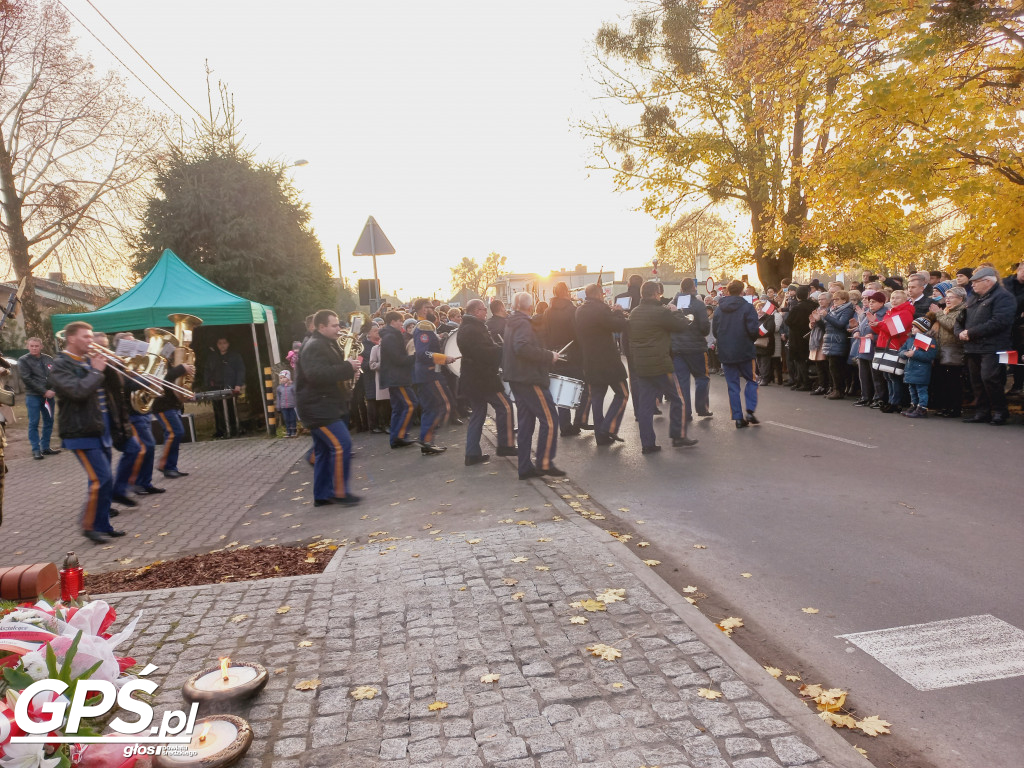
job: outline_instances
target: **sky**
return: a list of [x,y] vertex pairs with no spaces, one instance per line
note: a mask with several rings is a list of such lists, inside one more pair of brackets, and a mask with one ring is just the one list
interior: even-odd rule
[[[608,108],[587,70],[593,63],[593,39],[601,24],[627,15],[628,0],[522,0],[516,3],[386,0],[294,0],[289,3],[181,0],[160,4],[135,0],[91,0],[138,50],[200,113],[208,110],[204,61],[232,92],[243,132],[258,159],[309,163],[288,171],[312,211],[312,222],[335,273],[341,247],[341,273],[345,278],[372,277],[371,259],[350,256],[368,215],[373,215],[398,252],[377,258],[383,291],[402,295],[450,295],[450,268],[467,256],[480,262],[493,250],[507,257],[510,271],[541,272],[583,264],[594,270],[650,263],[658,222],[638,210],[640,196],[616,192],[610,171],[589,171],[592,142],[575,125]],[[132,52],[86,0],[62,2],[180,115],[189,121],[196,115]],[[102,67],[122,72],[135,93],[164,108],[77,23],[81,46]]]

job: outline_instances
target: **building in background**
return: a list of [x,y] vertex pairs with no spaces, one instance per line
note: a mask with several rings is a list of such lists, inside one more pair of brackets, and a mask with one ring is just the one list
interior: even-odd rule
[[[38,305],[44,318],[54,314],[93,311],[106,304],[122,292],[112,287],[93,284],[65,281],[63,274],[58,272],[50,272],[47,277],[36,276],[34,282]],[[3,332],[0,348],[7,350],[23,350],[26,337],[23,314],[19,311],[14,319],[8,320]],[[6,306],[9,296],[17,291],[18,281],[0,282],[0,307]]]

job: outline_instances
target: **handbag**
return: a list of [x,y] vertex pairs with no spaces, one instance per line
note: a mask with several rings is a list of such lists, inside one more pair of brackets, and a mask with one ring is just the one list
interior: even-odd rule
[[906,364],[906,360],[900,357],[897,350],[883,349],[878,349],[874,354],[871,365],[873,369],[896,376],[903,376]]
[[757,338],[754,342],[754,347],[762,349],[767,349],[769,346],[769,338],[766,336]]

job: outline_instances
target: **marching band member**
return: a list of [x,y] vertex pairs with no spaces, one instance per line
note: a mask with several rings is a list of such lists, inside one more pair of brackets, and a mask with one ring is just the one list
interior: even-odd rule
[[[154,401],[152,410],[162,424],[164,433],[164,444],[162,453],[157,466],[166,478],[172,479],[186,476],[190,473],[180,471],[177,466],[180,445],[184,435],[184,428],[181,417],[181,402],[173,391],[166,389],[164,393]],[[165,376],[165,381],[174,382],[186,373],[195,375],[195,366],[187,363],[170,368]]]
[[[672,334],[671,349],[674,369],[683,394],[686,420],[691,422],[694,409],[700,417],[713,417],[709,407],[710,378],[707,371],[707,343],[706,338],[710,331],[711,322],[704,304],[697,293],[693,278],[684,278],[680,284],[680,291],[673,299],[673,304],[678,304],[679,296],[689,296],[688,306],[679,310],[681,314],[690,317],[691,322],[684,331]],[[690,384],[691,375],[695,383],[694,397],[691,401]]]
[[111,471],[111,447],[123,447],[131,437],[122,387],[118,376],[101,355],[89,355],[94,333],[87,322],[71,322],[65,329],[65,350],[58,355],[52,367],[48,381],[57,398],[58,408],[58,428],[65,448],[73,451],[86,473],[88,480],[88,495],[80,518],[84,535],[95,543],[106,543],[109,537],[122,537],[126,532],[113,529],[110,520],[110,507],[113,482]]
[[413,445],[417,441],[408,439],[409,429],[418,401],[412,386],[415,357],[407,352],[405,338],[403,334],[403,317],[398,311],[388,311],[384,317],[385,324],[380,333],[380,374],[381,386],[388,388],[392,412],[390,424],[390,444],[393,449]]
[[467,303],[466,309],[457,338],[462,359],[459,387],[460,395],[469,399],[471,410],[467,430],[465,454],[465,465],[469,466],[487,461],[491,457],[481,452],[480,441],[488,403],[494,408],[499,447],[496,452],[500,456],[511,456],[518,455],[514,442],[514,434],[511,405],[504,393],[499,374],[499,368],[502,357],[502,349],[492,341],[484,322],[487,312],[484,302],[478,299],[473,299]]
[[354,378],[359,361],[355,359],[345,360],[337,341],[342,332],[337,314],[330,310],[319,310],[314,317],[315,331],[308,341],[304,343],[299,354],[295,370],[296,405],[299,417],[312,434],[315,448],[314,477],[314,506],[322,506],[331,504],[356,505],[361,497],[349,493],[351,453],[352,444],[346,422],[349,407],[348,394],[340,387],[340,383]]
[[[545,341],[548,346],[558,351],[569,345],[564,354],[565,359],[556,363],[553,370],[556,374],[575,379],[583,379],[583,361],[582,352],[577,342],[577,333],[575,317],[576,309],[572,303],[568,286],[565,282],[557,282],[553,288],[553,296],[550,306],[545,315]],[[590,396],[588,388],[584,386],[583,394],[574,416],[569,408],[558,407],[560,435],[564,437],[579,435],[590,404]]]
[[[518,414],[518,468],[520,480],[547,475],[561,477],[567,474],[552,464],[557,448],[557,414],[549,388],[548,369],[558,361],[558,354],[541,346],[531,323],[531,312],[534,302],[530,293],[519,293],[514,297],[512,314],[507,321],[503,349],[502,378],[510,383],[515,397]],[[531,462],[530,455],[533,434],[538,421],[539,423],[536,465]]]
[[[591,396],[596,441],[599,446],[607,446],[617,440],[622,441],[617,436],[629,395],[626,373],[613,334],[623,332],[628,325],[624,310],[618,305],[613,309],[603,302],[603,288],[597,284],[591,284],[585,287],[585,301],[576,311],[576,323],[577,339],[583,356],[584,374]],[[604,412],[604,399],[609,386],[614,394],[608,410]]]
[[[152,478],[155,456],[155,441],[152,432],[149,414],[138,413],[132,404],[130,394],[138,389],[136,383],[128,380],[124,388],[124,401],[129,414],[130,427],[133,437],[125,446],[117,470],[113,490],[113,500],[126,506],[134,507],[138,504],[127,495],[129,485],[136,494],[146,495],[163,493],[166,489],[155,487],[152,482]],[[133,338],[130,333],[119,333],[114,336],[114,348],[123,338]],[[106,347],[106,337],[101,334],[95,334],[95,342]]]
[[415,358],[413,381],[417,386],[422,409],[420,435],[421,452],[425,455],[439,455],[447,449],[432,443],[436,430],[444,425],[452,415],[453,399],[444,380],[440,365],[449,364],[454,360],[445,355],[433,321],[436,317],[428,308],[430,303],[424,303],[416,312],[419,320],[414,331]]

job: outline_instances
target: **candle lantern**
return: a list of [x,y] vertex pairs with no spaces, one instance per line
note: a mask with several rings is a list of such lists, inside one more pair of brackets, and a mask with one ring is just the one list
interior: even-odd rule
[[221,658],[219,666],[203,670],[190,677],[182,689],[184,699],[190,703],[222,703],[250,698],[258,693],[268,683],[268,673],[261,664],[249,662],[232,662],[230,658]]
[[243,757],[253,742],[253,732],[248,722],[241,718],[230,715],[213,715],[196,721],[191,742],[180,750],[168,750],[155,757],[154,764],[156,768],[221,768],[232,765]]
[[84,570],[80,565],[79,561],[74,552],[68,552],[59,571],[60,597],[62,602],[67,603],[77,600],[84,586]]

